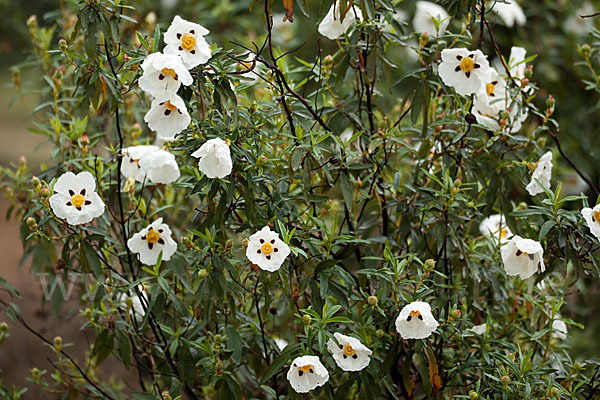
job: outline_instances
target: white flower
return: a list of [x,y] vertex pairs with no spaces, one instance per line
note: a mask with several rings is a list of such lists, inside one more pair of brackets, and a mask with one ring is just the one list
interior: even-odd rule
[[533,276],[539,269],[542,273],[545,269],[543,258],[543,248],[539,242],[529,239],[524,239],[516,234],[506,245],[501,248],[501,254],[506,273],[510,276],[515,276],[519,275],[523,280]]
[[146,172],[140,167],[140,161],[145,154],[151,152],[158,150],[158,146],[148,145],[139,145],[122,149],[123,158],[121,164],[121,172],[125,178],[132,178],[139,182],[143,182],[146,175]]
[[549,151],[540,158],[534,171],[530,183],[526,187],[526,189],[531,196],[534,196],[540,193],[543,193],[544,191],[540,185],[536,181],[536,179],[548,189],[550,189],[551,184],[550,182],[553,164],[552,163],[552,153]]
[[524,62],[526,54],[526,50],[522,47],[514,46],[511,49],[509,60],[509,66],[512,77],[515,77],[520,79],[524,77],[526,67],[526,63]]
[[199,148],[191,154],[194,157],[199,158],[199,170],[205,174],[209,178],[223,178],[229,175],[232,170],[232,162],[229,145],[223,140],[219,138],[215,138],[207,141]]
[[201,64],[205,64],[211,57],[211,49],[204,37],[210,32],[201,25],[184,20],[177,15],[174,18],[170,26],[164,34],[164,40],[166,44],[164,51],[167,54],[177,54],[181,56],[184,65],[189,69]]
[[508,3],[493,2],[493,6],[492,10],[501,18],[507,27],[513,27],[515,24],[521,26],[526,23],[526,17],[522,9],[519,5],[516,0],[504,0]]
[[470,51],[465,48],[459,48],[457,49],[444,49],[441,54],[442,61],[438,69],[438,73],[445,84],[454,88],[459,95],[469,95],[476,92],[486,83],[490,73],[488,61],[486,57],[480,50]]
[[475,95],[473,106],[473,112],[478,123],[491,130],[496,131],[500,129],[499,118],[501,112],[507,109],[507,87],[506,82],[493,67],[490,67],[490,71],[489,75]]
[[271,272],[277,271],[280,267],[290,252],[288,245],[281,240],[278,233],[270,230],[269,226],[265,226],[259,231],[250,236],[246,252],[247,258],[253,263],[257,265],[262,269]]
[[183,64],[181,59],[178,55],[157,53],[151,53],[144,61],[141,66],[144,71],[138,82],[140,88],[151,95],[157,98],[169,98],[176,93],[182,84],[189,87],[193,82],[193,78],[187,69]]
[[340,14],[339,3],[334,2],[326,15],[319,25],[318,30],[320,34],[332,40],[336,39],[343,35],[356,20],[362,20],[362,14],[360,8],[356,5],[349,7],[342,21]]
[[80,225],[91,221],[104,213],[105,205],[95,191],[96,186],[94,177],[90,172],[84,171],[76,175],[71,172],[67,172],[60,176],[54,185],[53,189],[55,193],[50,197],[49,202],[53,212],[58,218],[65,219],[71,225]]
[[307,356],[309,355],[295,358],[287,374],[287,378],[294,390],[299,393],[306,393],[316,388],[324,385],[329,380],[329,374],[327,370],[320,361],[317,356]]
[[[140,297],[133,288],[129,291],[133,294],[129,297],[126,293],[122,293],[118,298],[119,301],[126,304],[127,298],[131,298],[131,307],[130,314],[133,318],[134,314],[137,321],[142,321],[145,315],[145,310]],[[138,285],[138,289],[139,293],[143,296],[145,300],[145,304],[149,304],[148,300],[149,298],[145,290],[143,285]]]
[[557,319],[552,322],[552,337],[561,340],[565,340],[567,337],[567,327],[564,321],[560,320]]
[[596,238],[600,239],[600,203],[593,208],[582,208],[581,212],[591,232]]
[[477,325],[470,328],[467,330],[473,333],[478,335],[482,335],[486,333],[487,331],[487,324],[484,323],[484,324]]
[[564,28],[566,31],[578,36],[582,36],[588,34],[594,27],[594,18],[583,18],[580,16],[590,15],[595,13],[596,11],[593,4],[586,0],[582,5],[573,12],[564,22]]
[[127,245],[132,252],[139,254],[140,262],[146,265],[155,265],[158,259],[159,254],[162,250],[162,261],[168,261],[177,249],[177,243],[171,238],[172,233],[168,225],[162,223],[162,218],[159,218],[151,224],[134,235],[128,240]]
[[[413,21],[413,26],[415,31],[421,33],[425,32],[432,36],[444,35],[449,23],[449,18],[448,14],[444,8],[434,3],[427,1],[418,1],[416,4],[416,12]],[[439,32],[438,32],[434,23],[434,19],[439,22]]]
[[276,345],[280,351],[283,351],[288,344],[289,344],[285,339],[277,337],[274,337],[273,339]]
[[165,140],[170,140],[174,139],[175,135],[181,132],[189,126],[191,119],[184,102],[182,98],[174,94],[170,99],[157,99],[153,100],[151,107],[145,116],[144,121],[148,123],[149,128],[154,131]]
[[157,150],[145,153],[142,157],[139,162],[142,171],[144,171],[150,181],[159,184],[169,184],[176,181],[180,177],[180,172],[174,155],[163,149],[159,148]]
[[431,312],[431,308],[428,303],[420,301],[416,301],[404,306],[395,322],[396,329],[403,339],[423,339],[429,337],[438,326],[438,323],[433,316]]
[[373,352],[361,343],[360,340],[338,333],[334,333],[334,336],[337,341],[337,344],[332,338],[327,342],[327,346],[333,357],[337,365],[344,371],[359,371],[367,367],[370,361],[370,356]]
[[481,222],[480,227],[480,231],[484,236],[497,242],[504,243],[508,241],[508,238],[513,235],[506,223],[504,215],[499,214],[495,214],[486,218]]

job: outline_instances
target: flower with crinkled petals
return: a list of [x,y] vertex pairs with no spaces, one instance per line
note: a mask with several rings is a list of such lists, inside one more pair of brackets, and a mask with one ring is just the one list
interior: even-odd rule
[[552,337],[561,340],[563,340],[567,339],[567,332],[568,334],[567,326],[564,321],[560,320],[561,319],[557,319],[552,322]]
[[173,54],[151,53],[144,61],[141,66],[144,72],[138,81],[139,87],[146,92],[156,98],[168,98],[176,94],[181,85],[188,86],[193,83],[193,78],[187,69],[183,64],[180,56]]
[[395,322],[396,329],[403,339],[423,339],[428,337],[438,328],[438,323],[433,316],[431,312],[431,308],[428,303],[421,301],[415,301],[403,307]]
[[270,230],[269,226],[265,226],[259,231],[250,236],[246,252],[246,256],[252,263],[257,265],[261,269],[271,272],[277,271],[281,266],[290,252],[288,245],[281,240],[278,233]]
[[508,243],[501,248],[501,255],[506,273],[510,276],[519,276],[524,280],[534,275],[539,269],[542,273],[545,269],[543,258],[543,248],[539,242],[529,239],[525,239],[516,234]]
[[512,233],[508,227],[506,223],[505,218],[502,214],[495,214],[491,215],[483,220],[480,225],[480,231],[485,237],[494,241],[502,243],[508,242],[508,240],[512,235]]
[[96,185],[94,177],[90,172],[84,171],[76,175],[71,172],[67,172],[60,176],[54,185],[53,189],[55,193],[48,199],[53,212],[58,218],[65,219],[71,225],[78,225],[87,223],[98,217],[104,213],[105,205],[95,191]]
[[162,261],[168,261],[177,249],[177,244],[172,238],[172,233],[168,225],[162,223],[163,218],[159,218],[145,228],[131,237],[127,242],[128,248],[133,252],[139,254],[140,262],[146,265],[155,265],[159,255],[162,250]]
[[149,145],[137,145],[122,149],[122,154],[123,156],[121,164],[121,172],[125,178],[132,178],[139,182],[143,182],[146,175],[145,171],[140,167],[140,161],[146,153],[153,152],[159,149],[157,146]]
[[478,123],[491,130],[496,131],[500,129],[498,121],[501,112],[507,109],[507,89],[506,82],[493,67],[490,67],[490,72],[488,78],[483,83],[479,90],[475,94],[473,106],[473,111]]
[[496,1],[492,2],[493,6],[492,10],[499,16],[507,27],[512,28],[515,24],[521,26],[525,24],[527,19],[525,15],[523,10],[517,2],[516,0],[505,0],[508,2],[503,3]]
[[591,232],[596,238],[600,240],[600,203],[592,208],[587,207],[582,209],[581,212]]
[[166,99],[157,99],[153,100],[151,107],[143,119],[148,125],[150,129],[156,132],[158,136],[165,140],[170,140],[174,139],[176,135],[184,130],[189,126],[191,119],[184,102],[182,98],[176,95]]
[[229,145],[223,140],[219,138],[215,138],[207,141],[199,148],[191,154],[192,157],[199,158],[199,170],[205,174],[209,178],[223,178],[227,176],[231,173],[233,164]]
[[361,341],[355,338],[335,332],[334,336],[337,342],[330,338],[327,344],[327,346],[333,357],[337,365],[344,371],[359,371],[368,366],[372,352],[370,349],[363,345]]
[[470,51],[465,48],[459,48],[457,49],[444,49],[441,54],[442,61],[438,69],[438,73],[442,80],[445,84],[454,88],[459,95],[469,95],[474,93],[482,87],[488,79],[490,72],[489,63],[486,57],[480,50]]
[[[467,329],[467,331],[471,332],[477,335],[482,335],[486,333],[487,331],[487,325],[485,322],[484,324],[476,325],[471,328]],[[464,334],[463,336],[469,336],[468,334]]]
[[181,56],[184,65],[190,70],[200,64],[204,64],[211,58],[211,49],[204,37],[210,32],[201,25],[182,19],[177,14],[174,18],[170,26],[164,34],[164,40],[166,44],[164,51],[167,54],[176,54]]
[[342,36],[354,22],[362,20],[362,13],[360,9],[357,5],[350,6],[347,10],[343,20],[341,19],[339,4],[334,1],[328,12],[319,25],[318,30],[320,34],[332,40],[334,40]]
[[[449,24],[449,16],[444,8],[434,3],[427,1],[417,1],[415,15],[413,21],[413,25],[415,32],[424,33],[434,36],[443,35],[445,32]],[[436,27],[434,20],[439,22],[439,32]]]
[[161,184],[169,184],[174,182],[180,177],[180,172],[174,155],[166,150],[159,148],[157,150],[144,154],[140,160],[140,167],[146,173],[148,180],[154,183]]
[[531,196],[535,196],[536,195],[544,192],[543,188],[536,181],[536,179],[548,189],[550,189],[551,185],[551,176],[553,164],[552,163],[552,152],[549,151],[540,158],[532,175],[532,178],[530,182],[526,187],[526,189]]
[[307,393],[312,390],[325,384],[329,378],[329,374],[327,370],[320,361],[318,356],[305,355],[294,359],[287,373],[287,378],[294,390],[298,393]]

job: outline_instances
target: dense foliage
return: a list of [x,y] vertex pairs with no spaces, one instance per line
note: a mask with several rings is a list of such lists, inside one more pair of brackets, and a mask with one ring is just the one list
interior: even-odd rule
[[[342,12],[362,14],[336,41],[317,32],[332,2],[282,1],[160,3],[145,1],[89,0],[61,1],[59,9],[42,20],[32,17],[27,21],[32,47],[27,61],[13,70],[13,84],[24,93],[32,86],[42,88],[33,130],[53,143],[53,156],[34,177],[25,159],[13,169],[3,169],[2,185],[13,206],[10,215],[21,219],[24,250],[36,273],[49,273],[49,281],[77,279],[81,318],[96,334],[85,360],[74,361],[62,339],[42,338],[57,351],[52,371],[32,370],[32,380],[50,395],[65,398],[201,399],[284,398],[371,399],[375,398],[590,399],[600,396],[598,344],[584,338],[594,338],[594,327],[582,324],[597,308],[591,301],[599,274],[598,239],[591,233],[580,210],[597,204],[595,136],[575,131],[574,113],[565,113],[566,134],[559,130],[558,105],[550,92],[564,89],[552,81],[576,70],[589,93],[564,106],[592,111],[591,96],[598,96],[600,32],[594,31],[591,45],[580,46],[575,28],[592,30],[593,15],[570,26],[566,18],[577,18],[579,3],[548,1],[522,5],[529,22],[511,29],[493,10],[495,3],[471,0],[440,2],[452,17],[431,21],[436,28],[449,23],[446,32],[423,34],[412,25],[416,2],[387,0],[337,1]],[[149,129],[145,115],[154,105],[139,83],[147,55],[164,50],[163,35],[175,14],[208,28],[211,59],[190,69],[193,83],[178,89],[192,122],[170,142]],[[510,106],[499,114],[496,130],[476,119],[476,97],[444,84],[439,72],[443,49],[480,49],[505,80]],[[544,265],[529,279],[508,275],[502,249],[510,245],[479,231],[482,220],[493,214],[504,214],[508,231],[542,244]],[[90,223],[73,223],[60,214],[50,199],[59,192],[57,180],[67,172],[92,174],[96,193],[107,208]],[[175,156],[180,175],[173,183],[123,176],[124,148],[154,144]],[[152,250],[148,226],[160,218],[172,231],[178,250],[145,266],[128,243],[138,231]],[[270,271],[246,257],[254,233],[268,225],[291,251],[280,268]],[[425,339],[404,339],[394,324],[404,306],[418,300],[429,303],[439,327]],[[326,345],[336,332],[357,338],[372,351],[370,364],[359,372],[343,372]],[[296,356],[317,355],[329,374],[328,382],[304,395],[293,390],[285,377]],[[231,173],[215,178],[198,169],[197,149],[215,137],[224,140],[234,164]],[[549,150],[564,179],[554,179],[534,196],[525,191],[540,158]],[[139,376],[134,390],[118,380],[102,381],[95,372],[111,354]],[[510,62],[510,49],[518,44],[529,51],[519,74]],[[542,47],[547,37],[560,38],[563,64],[550,62],[553,50]],[[13,303],[2,304],[6,316],[28,326]],[[22,82],[27,68],[42,76],[41,82]],[[66,297],[57,290],[49,300],[57,311]],[[2,388],[5,398],[18,398],[9,387]],[[0,279],[4,288],[18,298],[10,283]],[[554,323],[563,321],[568,327],[567,335]],[[514,125],[526,113],[519,130]]]

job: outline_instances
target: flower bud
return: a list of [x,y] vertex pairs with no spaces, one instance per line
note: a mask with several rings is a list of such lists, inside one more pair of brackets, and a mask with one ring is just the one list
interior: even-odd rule
[[532,67],[531,65],[527,67],[524,72],[524,77],[528,79],[530,79],[532,77],[533,73],[533,65]]
[[461,311],[457,309],[455,309],[449,312],[448,319],[450,321],[456,321],[461,315]]
[[20,169],[24,169],[25,168],[27,164],[27,160],[25,156],[23,155],[22,154],[19,158],[18,163],[19,161],[19,167]]
[[524,77],[524,78],[521,79],[520,84],[521,88],[525,88],[529,83],[529,79]]
[[20,88],[21,80],[20,73],[20,69],[16,67],[15,66],[12,70],[12,81],[14,86],[18,88],[19,86]]
[[478,398],[478,393],[472,390],[470,391],[469,392],[469,400],[477,400]]
[[517,206],[517,210],[524,210],[528,208],[528,207],[527,203],[523,202],[520,202]]
[[58,41],[59,49],[60,49],[62,53],[66,53],[66,52],[68,49],[68,45],[67,41],[63,38],[62,38]]
[[6,333],[8,330],[8,324],[6,322],[2,322],[1,324],[0,322],[0,333]]
[[172,398],[168,392],[164,391],[162,394],[162,396],[163,400],[172,400]]
[[559,398],[560,394],[560,390],[557,387],[553,387],[548,391],[547,396],[551,398]]
[[26,23],[29,28],[34,28],[38,26],[38,20],[36,15],[31,15],[27,20],[27,22]]
[[475,207],[475,203],[473,201],[469,201],[467,204],[467,205],[469,208],[473,208]]
[[430,273],[434,270],[435,266],[436,263],[434,259],[427,259],[424,264],[424,266],[423,268],[425,273],[429,274]]
[[54,339],[54,347],[56,351],[61,351],[62,349],[63,341],[61,337],[60,336],[56,336]]
[[217,375],[221,375],[223,371],[223,364],[221,360],[219,360],[215,365],[215,374]]
[[41,374],[41,372],[38,368],[34,367],[30,369],[30,372],[32,376],[36,381],[40,378]]
[[501,382],[502,384],[505,388],[510,384],[511,380],[509,376],[505,375],[503,377],[502,375]]
[[151,25],[155,25],[157,20],[157,16],[155,12],[153,11],[151,11],[146,15],[145,20],[146,24]]
[[378,298],[375,296],[369,296],[367,300],[367,303],[371,306],[373,307],[377,305],[378,303]]
[[91,309],[87,308],[86,308],[84,312],[84,316],[89,320],[91,320],[93,316],[93,313]]
[[83,145],[88,145],[90,141],[89,142],[89,137],[85,134],[83,134],[80,139],[80,143]]
[[47,187],[43,187],[40,191],[40,196],[42,200],[47,199],[50,195],[49,189]]
[[423,48],[429,43],[430,39],[429,35],[427,32],[423,32],[420,36],[419,38],[419,42],[420,48]]
[[34,218],[30,216],[30,217],[27,218],[26,222],[30,229],[33,231],[37,230],[37,224],[35,218]]
[[199,269],[197,274],[200,279],[203,279],[207,277],[208,275],[208,271],[205,269]]
[[555,100],[553,96],[551,94],[546,101],[546,107],[549,108],[553,108],[555,105]]
[[588,45],[590,44],[584,44],[580,47],[582,55],[586,58],[587,58],[590,56],[591,52],[591,47]]
[[242,241],[242,245],[244,252],[247,249],[249,241],[248,238],[244,238]]
[[33,176],[31,180],[31,183],[35,190],[38,191],[39,191],[41,187],[41,183],[40,179],[36,176]]
[[268,159],[266,156],[262,155],[259,158],[258,156],[257,163],[258,165],[263,166],[267,163]]
[[312,321],[312,319],[310,315],[306,314],[302,316],[302,322],[306,325],[310,325]]
[[501,112],[500,115],[501,118],[504,119],[508,120],[510,117],[510,115],[508,111],[505,110]]
[[377,338],[381,338],[380,339],[384,337],[385,333],[382,329],[377,329],[379,330],[376,330],[375,334]]
[[214,335],[213,339],[216,344],[219,344],[223,342],[223,338],[222,335],[218,334],[217,334],[215,335]]
[[454,186],[451,189],[451,194],[452,196],[456,196],[456,194],[458,194],[460,189],[458,187]]

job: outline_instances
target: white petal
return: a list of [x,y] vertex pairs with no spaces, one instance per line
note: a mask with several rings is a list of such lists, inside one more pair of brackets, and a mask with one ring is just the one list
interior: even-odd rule
[[332,40],[336,39],[343,35],[356,20],[362,20],[362,13],[359,8],[355,5],[349,9],[344,17],[343,21],[341,20],[339,4],[334,2],[326,15],[319,25],[318,30],[320,34]]
[[600,239],[600,221],[597,221],[594,216],[594,212],[600,211],[600,204],[594,207],[593,209],[589,208],[585,208],[581,210],[581,212],[591,232],[596,238]]
[[205,174],[209,178],[223,178],[229,175],[232,170],[232,162],[230,149],[226,142],[219,138],[207,140],[201,147],[191,154],[193,157],[200,158],[199,163],[199,170]]
[[140,161],[140,166],[145,172],[149,180],[155,183],[162,184],[169,184],[176,181],[180,177],[180,172],[174,155],[163,149],[159,149],[155,151],[145,154]]
[[433,19],[437,20],[439,23],[439,35],[443,35],[445,32],[449,23],[448,14],[444,8],[434,3],[427,1],[418,1],[416,4],[416,12],[413,21],[413,25],[415,32],[426,32],[431,35],[438,36]]

